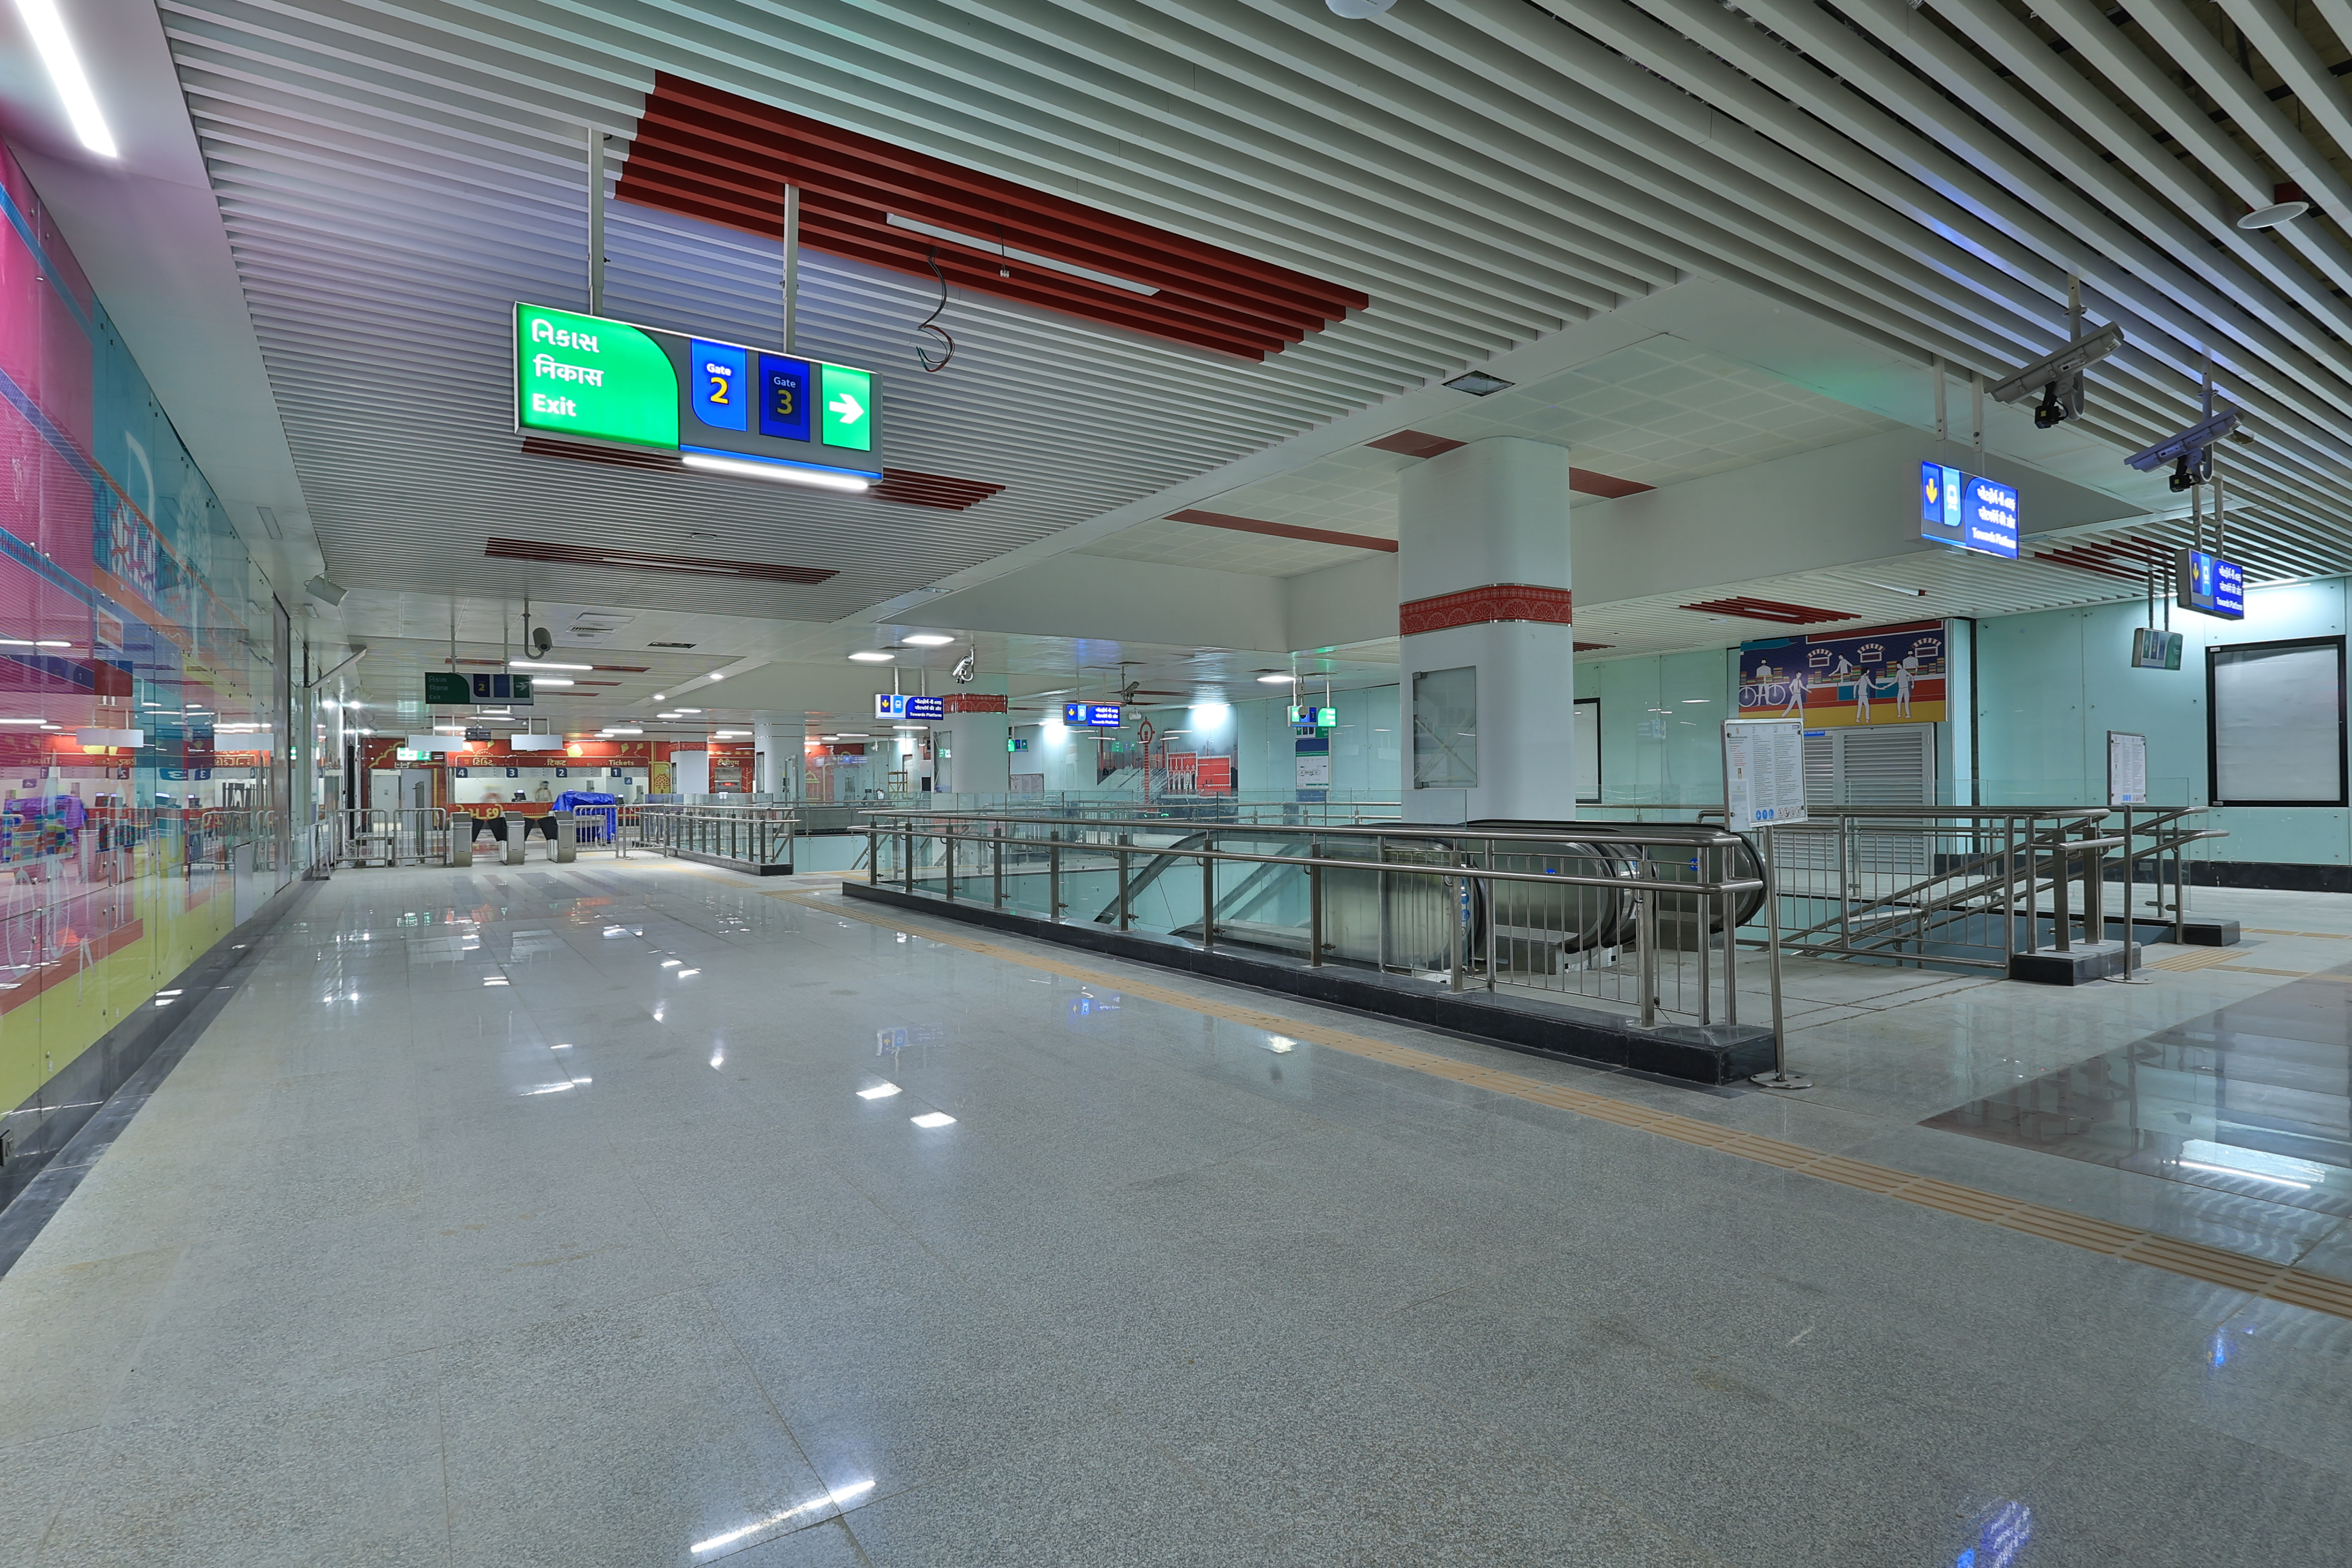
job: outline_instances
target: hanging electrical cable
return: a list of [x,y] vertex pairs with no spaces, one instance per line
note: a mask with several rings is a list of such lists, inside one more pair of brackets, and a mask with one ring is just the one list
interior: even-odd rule
[[949,301],[949,289],[936,259],[937,247],[927,249],[926,259],[940,285],[940,299],[931,314],[915,328],[916,332],[930,332],[946,345],[945,350],[934,363],[928,349],[919,343],[915,352],[922,371],[933,374],[944,369],[954,356],[956,346],[953,337],[947,330],[935,324]]

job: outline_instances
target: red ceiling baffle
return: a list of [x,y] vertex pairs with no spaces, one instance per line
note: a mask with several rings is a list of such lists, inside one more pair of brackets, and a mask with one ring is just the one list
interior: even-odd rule
[[[959,289],[1049,307],[1088,320],[1258,361],[1370,304],[1360,291],[663,72],[648,98],[617,191],[618,198],[772,237],[781,230],[783,186],[800,189],[800,239],[805,247],[929,279],[931,254],[948,282]],[[1000,250],[1045,258],[1098,276],[1081,276]]]

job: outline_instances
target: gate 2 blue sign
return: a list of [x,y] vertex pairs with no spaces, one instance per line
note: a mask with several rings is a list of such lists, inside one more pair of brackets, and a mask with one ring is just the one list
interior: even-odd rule
[[2015,560],[2018,553],[2019,495],[2015,487],[1943,465],[1923,462],[1920,466],[1920,536],[1924,539],[1978,552]]

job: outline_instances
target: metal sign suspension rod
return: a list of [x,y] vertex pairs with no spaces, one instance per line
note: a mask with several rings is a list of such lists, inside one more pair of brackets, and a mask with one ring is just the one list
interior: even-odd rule
[[592,126],[587,130],[588,170],[587,314],[601,315],[604,308],[605,255],[606,160],[606,136],[599,128]]

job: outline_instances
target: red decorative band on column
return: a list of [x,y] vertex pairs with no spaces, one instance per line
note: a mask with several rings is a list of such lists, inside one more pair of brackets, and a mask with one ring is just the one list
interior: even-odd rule
[[1570,590],[1506,583],[1403,603],[1400,607],[1400,635],[1412,635],[1466,626],[1511,621],[1532,622],[1565,626],[1571,624],[1571,594]]
[[1008,699],[1003,695],[963,693],[946,696],[944,702],[944,711],[951,713],[1004,713],[1009,711]]

